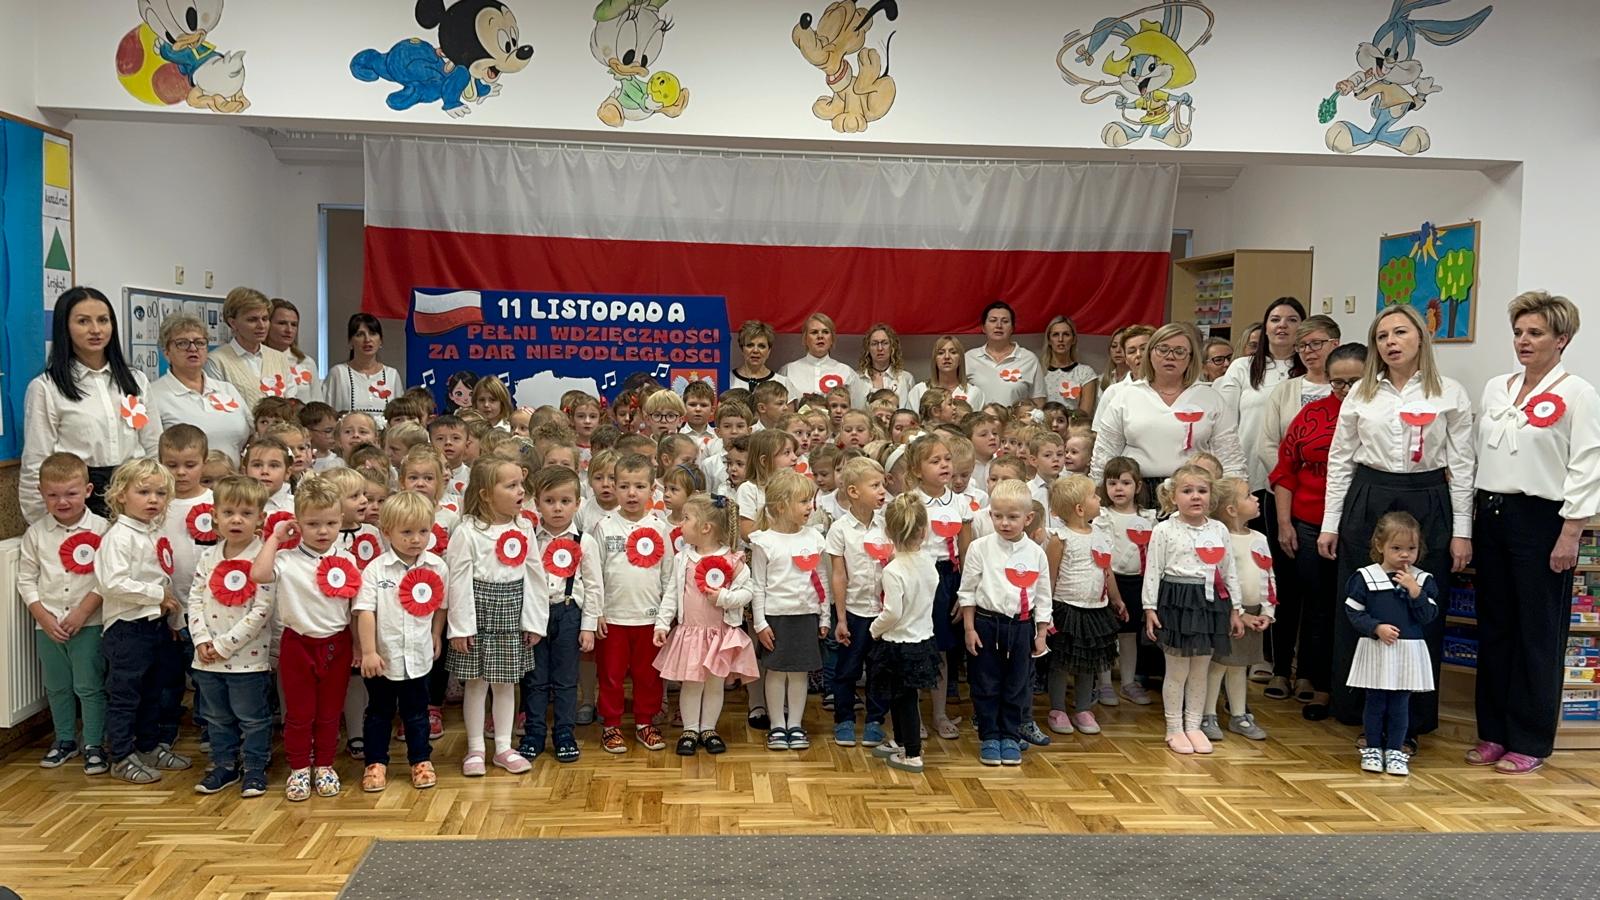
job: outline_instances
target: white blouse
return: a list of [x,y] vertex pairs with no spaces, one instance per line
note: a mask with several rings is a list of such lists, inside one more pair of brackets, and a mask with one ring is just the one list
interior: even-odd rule
[[323,385],[323,399],[338,413],[357,411],[371,414],[380,430],[385,427],[386,421],[382,414],[386,404],[402,395],[406,388],[400,373],[392,367],[386,365],[370,376],[357,372],[346,363],[340,363],[331,368]]
[[1210,451],[1221,461],[1225,475],[1243,476],[1246,470],[1244,455],[1226,403],[1213,386],[1197,382],[1182,392],[1169,407],[1153,386],[1143,382],[1130,383],[1099,406],[1105,415],[1099,425],[1091,466],[1091,476],[1098,483],[1109,460],[1124,455],[1136,460],[1145,479],[1168,477],[1198,451]]
[[202,389],[197,391],[187,386],[170,371],[150,385],[149,398],[152,405],[158,412],[163,430],[178,424],[193,424],[206,433],[209,449],[222,451],[237,465],[243,445],[252,435],[252,417],[233,385],[225,380],[202,374]]
[[447,596],[439,602],[447,615],[451,602],[448,596],[449,575],[442,560],[428,551],[421,554],[413,565],[407,565],[391,551],[376,558],[365,570],[361,588],[352,604],[352,611],[373,612],[376,649],[385,666],[384,678],[396,681],[420,678],[428,674],[434,662],[433,628],[434,614],[418,616],[407,611],[401,603],[399,587],[406,574],[414,569],[423,568],[432,571],[445,583]]
[[[518,519],[501,525],[489,526],[474,518],[463,518],[450,535],[444,562],[449,572],[448,595],[456,599],[448,606],[446,635],[450,638],[471,637],[477,635],[476,602],[472,582],[476,580],[500,584],[523,581],[521,631],[547,635],[549,610],[547,582],[533,541]],[[497,549],[501,536],[508,532],[512,534],[505,549],[514,561],[509,563],[500,560]],[[521,547],[514,545],[519,538]]]
[[1231,548],[1234,564],[1241,590],[1240,601],[1243,606],[1261,606],[1260,615],[1275,620],[1277,591],[1271,551],[1266,538],[1263,534],[1252,530],[1242,534],[1230,532]]
[[[981,409],[987,401],[983,392],[978,386],[969,379],[967,385],[944,389],[950,392],[953,399],[963,399],[975,410]],[[923,381],[912,386],[905,398],[905,408],[916,410],[922,398],[930,388],[935,386],[931,382]]]
[[900,643],[917,643],[931,639],[934,633],[932,618],[934,602],[939,578],[931,559],[921,552],[895,556],[883,570],[883,609],[869,627],[869,633],[874,639]]
[[[957,598],[960,607],[975,607],[1005,616],[1016,617],[1021,615],[1023,591],[1027,591],[1029,617],[1036,623],[1049,623],[1052,617],[1052,592],[1047,558],[1043,549],[1024,536],[1013,543],[996,533],[973,541],[963,567]],[[1017,579],[1030,574],[1034,576],[1030,584],[1019,584]]]
[[969,502],[964,496],[946,488],[945,493],[936,499],[916,491],[923,500],[929,520],[929,524],[923,548],[935,562],[959,561],[959,532],[961,525],[972,522],[974,514]]
[[1585,519],[1600,514],[1600,396],[1586,379],[1570,374],[1559,363],[1528,395],[1520,408],[1514,405],[1525,373],[1493,378],[1484,387],[1477,433],[1477,488],[1498,493],[1529,495],[1563,503],[1560,515],[1566,519]]
[[[1143,575],[1145,558],[1138,543],[1133,540],[1133,535],[1150,535],[1158,516],[1153,510],[1142,510],[1134,515],[1121,513],[1106,505],[1095,521],[1095,526],[1108,536],[1110,542],[1112,558],[1112,573],[1127,576]],[[1125,602],[1130,602],[1134,598],[1124,598]]]
[[834,521],[827,534],[825,544],[827,553],[842,560],[846,574],[845,607],[850,614],[865,617],[875,616],[882,610],[881,589],[884,565],[867,550],[870,543],[877,548],[886,548],[891,557],[894,552],[892,544],[882,530],[882,512],[875,512],[870,522],[864,524],[852,513],[846,511]]
[[1038,358],[1033,352],[1013,343],[1012,351],[1002,360],[996,361],[990,357],[983,345],[966,352],[966,364],[969,380],[976,385],[988,402],[998,402],[1009,407],[1023,401],[1046,396],[1042,368]]
[[317,572],[325,558],[339,557],[357,572],[355,586],[359,594],[360,584],[359,568],[354,558],[332,546],[324,553],[318,554],[302,543],[289,550],[281,550],[276,553],[274,563],[276,590],[276,619],[282,626],[308,638],[319,639],[330,638],[347,629],[350,623],[352,598],[331,597],[324,593],[318,582]]
[[1234,360],[1222,377],[1212,383],[1234,416],[1239,444],[1252,449],[1252,455],[1248,463],[1248,478],[1252,492],[1267,488],[1267,475],[1271,467],[1254,455],[1261,431],[1263,410],[1269,396],[1277,385],[1288,379],[1293,359],[1279,360],[1268,355],[1260,388],[1252,388],[1250,382],[1251,356]]
[[1046,401],[1062,403],[1070,409],[1078,409],[1084,386],[1099,379],[1098,373],[1088,365],[1078,362],[1071,366],[1060,368],[1047,368],[1043,375]]
[[[827,573],[822,564],[825,547],[824,538],[809,526],[795,533],[784,533],[770,530],[753,532],[750,536],[753,597],[752,610],[755,631],[767,629],[769,617],[819,614],[821,627],[829,627],[831,610],[827,589]],[[823,585],[819,596],[816,583]],[[808,572],[802,564],[812,566]]]
[[128,516],[119,516],[106,531],[93,562],[98,591],[102,598],[102,621],[107,632],[118,622],[152,620],[162,617],[160,605],[170,592],[170,578],[160,564],[158,550],[159,524],[141,522]]
[[1120,380],[1114,382],[1101,391],[1097,397],[1091,425],[1092,429],[1098,433],[1101,429],[1106,409],[1111,399],[1130,384],[1135,383],[1138,379],[1134,378],[1133,374],[1129,373]]
[[113,379],[109,364],[93,371],[75,360],[70,367],[75,381],[85,395],[81,401],[66,400],[46,374],[40,374],[29,383],[24,400],[23,445],[18,499],[25,520],[31,524],[47,514],[38,486],[39,467],[45,458],[56,451],[77,454],[89,467],[112,467],[133,459],[156,457],[162,426],[160,415],[151,402],[148,381],[141,371],[131,370],[139,392],[137,396],[124,395]]
[[1387,377],[1380,378],[1375,394],[1369,401],[1361,398],[1358,384],[1343,401],[1329,452],[1323,533],[1337,533],[1355,466],[1362,465],[1382,472],[1402,474],[1448,469],[1450,498],[1453,513],[1452,536],[1471,539],[1474,481],[1473,407],[1460,383],[1441,375],[1442,394],[1426,397],[1420,372],[1398,390]]
[[[1142,590],[1142,605],[1144,610],[1157,610],[1160,582],[1166,577],[1197,579],[1204,582],[1207,598],[1215,602],[1217,581],[1219,576],[1232,600],[1233,610],[1242,611],[1242,591],[1234,563],[1231,534],[1221,522],[1210,518],[1201,526],[1188,525],[1176,515],[1155,525],[1148,551],[1147,567]],[[1208,562],[1202,555],[1215,558],[1217,562]]]
[[[910,374],[903,370],[892,369],[883,373],[884,384],[880,387],[890,389],[896,393],[898,408],[916,408],[909,405],[911,392],[914,386],[914,380]],[[849,385],[852,407],[866,410],[868,395],[882,388],[873,386],[870,376],[857,371],[854,379]]]
[[837,387],[850,388],[854,397],[854,382],[860,377],[851,367],[829,356],[818,358],[807,355],[784,366],[782,373],[794,390],[789,396],[790,402],[798,402],[802,394],[816,393],[824,396]]
[[1063,543],[1063,550],[1059,568],[1055,576],[1052,591],[1054,602],[1085,608],[1095,609],[1107,606],[1106,581],[1107,571],[1096,562],[1094,553],[1097,548],[1109,557],[1110,541],[1102,532],[1092,529],[1090,533],[1080,533],[1064,526],[1051,529],[1051,536]]

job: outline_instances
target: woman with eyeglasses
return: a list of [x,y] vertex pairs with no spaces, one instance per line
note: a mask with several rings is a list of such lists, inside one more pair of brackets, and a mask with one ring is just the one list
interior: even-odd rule
[[1090,475],[1098,484],[1109,460],[1126,455],[1137,462],[1151,492],[1198,451],[1209,451],[1222,462],[1224,474],[1243,477],[1246,463],[1226,403],[1212,385],[1198,383],[1200,339],[1192,325],[1171,322],[1154,332],[1142,357],[1139,380],[1125,383],[1101,402]]
[[[1298,655],[1292,640],[1281,654],[1297,660],[1300,679],[1310,690],[1301,713],[1308,720],[1322,720],[1328,716],[1332,674],[1331,651],[1333,620],[1339,606],[1337,566],[1316,551],[1324,510],[1328,453],[1344,398],[1361,377],[1367,353],[1365,345],[1354,343],[1314,352],[1316,367],[1325,373],[1328,393],[1297,410],[1275,446],[1276,458],[1269,479],[1275,498],[1280,549],[1293,558],[1292,582],[1279,584],[1279,622],[1286,604],[1295,607],[1298,628],[1285,624],[1282,630],[1298,641]],[[1318,316],[1307,321],[1306,326],[1321,327]],[[1282,391],[1291,387],[1293,380],[1279,386]],[[1279,632],[1277,624],[1273,626],[1275,640]]]
[[895,391],[898,406],[903,407],[907,405],[914,381],[905,368],[899,337],[892,327],[882,321],[872,326],[865,335],[857,375],[850,383],[851,404],[854,408],[863,409],[867,408],[867,397],[876,390],[887,389]]
[[1203,350],[1202,371],[1201,381],[1211,384],[1223,376],[1233,361],[1233,346],[1227,339],[1220,337],[1211,337],[1206,340]]
[[[1274,386],[1262,407],[1259,433],[1255,447],[1246,446],[1246,453],[1253,453],[1260,467],[1270,472],[1278,461],[1278,445],[1289,423],[1308,404],[1332,393],[1326,369],[1327,356],[1339,345],[1340,328],[1330,317],[1318,315],[1306,319],[1297,329],[1294,349],[1305,371]],[[1263,501],[1263,518],[1270,509],[1274,522],[1267,532],[1275,549],[1276,571],[1279,582],[1279,602],[1270,637],[1272,674],[1264,693],[1273,700],[1290,697],[1300,613],[1299,592],[1293,562],[1298,539],[1289,525],[1291,511],[1277,504],[1274,496],[1271,503]],[[1294,698],[1303,703],[1312,702],[1315,689],[1304,674],[1292,686]],[[1265,493],[1271,494],[1270,483]]]
[[1479,645],[1476,710],[1479,743],[1465,757],[1469,765],[1494,767],[1501,774],[1518,775],[1538,770],[1552,751],[1564,682],[1563,661],[1569,629],[1572,589],[1580,537],[1589,519],[1600,512],[1600,396],[1589,382],[1563,368],[1563,355],[1579,328],[1579,308],[1568,299],[1533,290],[1514,298],[1508,309],[1519,370],[1490,379],[1483,391],[1476,442],[1478,466],[1474,548]]
[[182,422],[194,425],[206,433],[210,449],[219,450],[237,463],[243,446],[253,430],[251,414],[230,382],[205,375],[204,367],[208,359],[208,332],[200,319],[191,315],[179,315],[165,319],[158,338],[168,363],[168,372],[152,384],[149,393],[164,430]]

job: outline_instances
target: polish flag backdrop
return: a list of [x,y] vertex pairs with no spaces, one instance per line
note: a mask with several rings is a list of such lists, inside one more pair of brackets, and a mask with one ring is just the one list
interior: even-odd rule
[[[828,312],[842,333],[862,333],[881,320],[903,333],[972,333],[983,306],[998,298],[1018,310],[1018,332],[1041,332],[1052,315],[1072,315],[1082,333],[1106,334],[1127,323],[1160,321],[1164,314],[1178,167],[1168,164],[970,162],[683,154],[668,151],[604,150],[378,137],[366,140],[365,310],[380,317],[406,318],[415,287],[475,286],[518,291],[726,297],[730,324],[757,317],[785,332],[797,332],[811,311]],[[464,293],[435,296],[416,316],[419,333],[474,322],[477,300]]]

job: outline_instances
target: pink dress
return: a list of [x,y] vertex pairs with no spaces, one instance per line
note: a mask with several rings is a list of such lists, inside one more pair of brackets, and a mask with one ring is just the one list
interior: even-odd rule
[[[731,626],[724,621],[724,611],[705,597],[696,583],[693,572],[701,557],[690,547],[676,557],[674,578],[678,579],[681,592],[677,623],[670,632],[654,663],[664,679],[685,682],[702,682],[709,676],[726,679],[733,674],[752,681],[760,676],[752,641],[742,628]],[[737,556],[732,556],[735,566],[735,577],[726,590],[748,587],[748,569]]]

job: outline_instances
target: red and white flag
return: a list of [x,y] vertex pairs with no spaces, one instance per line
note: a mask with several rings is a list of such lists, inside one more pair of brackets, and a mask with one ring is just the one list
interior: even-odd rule
[[442,334],[470,324],[481,324],[485,321],[481,307],[481,293],[477,291],[456,291],[443,294],[416,292],[413,301],[413,325],[418,334]]
[[[1071,313],[1082,333],[1105,334],[1125,324],[1163,319],[1178,169],[1170,163],[964,162],[701,155],[645,150],[588,149],[373,136],[366,141],[365,311],[381,317],[405,318],[416,288],[482,287],[508,290],[726,297],[730,322],[759,317],[783,332],[798,332],[810,311],[827,310],[842,333],[860,333],[881,320],[908,334],[971,333],[981,307],[999,298],[1017,310],[1019,333],[1040,332],[1057,313]],[[417,311],[418,331],[448,330],[481,316],[474,291],[431,296]]]

